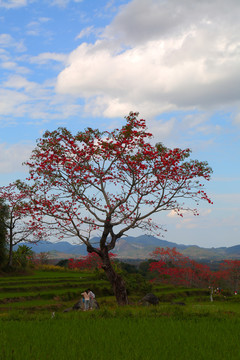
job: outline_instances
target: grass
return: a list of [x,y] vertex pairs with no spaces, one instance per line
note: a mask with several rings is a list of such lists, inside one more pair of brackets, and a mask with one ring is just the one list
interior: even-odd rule
[[[143,359],[177,360],[214,358],[221,359],[240,359],[240,310],[238,297],[215,297],[215,302],[210,302],[209,291],[204,289],[193,289],[177,288],[167,285],[158,285],[152,290],[160,299],[159,305],[146,307],[136,305],[141,295],[130,296],[131,305],[121,308],[117,306],[108,283],[103,280],[96,280],[92,274],[69,272],[63,273],[39,271],[32,275],[4,277],[0,277],[0,346],[0,360],[48,360],[63,359],[80,360],[85,358],[94,360]],[[94,289],[101,307],[99,311],[63,313],[63,309],[71,306],[79,299],[81,291],[90,286]],[[177,301],[185,302],[185,306],[171,305]]]
[[109,360],[116,359],[134,359],[138,360],[159,359],[163,360],[168,359],[204,359],[208,358],[227,359],[239,359],[239,353],[240,319],[210,319],[206,318],[188,319],[169,318],[121,317],[107,318],[96,318],[81,316],[77,312],[74,317],[58,318],[27,321],[1,321],[0,336],[1,359],[8,360],[41,360],[54,359],[63,360],[67,358],[72,360],[87,359]]

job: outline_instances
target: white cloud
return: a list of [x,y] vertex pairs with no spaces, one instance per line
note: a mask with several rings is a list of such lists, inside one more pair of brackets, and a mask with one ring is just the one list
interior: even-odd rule
[[26,168],[21,164],[28,159],[33,149],[33,145],[27,144],[20,144],[8,145],[4,143],[0,143],[0,173],[2,174],[14,172],[19,171],[26,171]]
[[[194,109],[220,109],[224,106],[240,105],[238,95],[240,91],[240,78],[239,67],[240,55],[239,51],[240,41],[240,1],[231,0],[227,3],[220,0],[214,2],[182,0],[181,2],[174,0],[163,1],[151,0],[133,0],[123,7],[110,25],[102,32],[102,37],[93,44],[83,43],[70,54],[67,67],[59,74],[56,90],[61,93],[69,94],[86,99],[86,110],[90,110],[94,114],[100,112],[105,116],[121,116],[126,114],[126,109],[137,109],[142,114],[155,115],[160,112],[179,109],[185,110]],[[209,129],[203,126],[198,130],[207,133]]]
[[[61,7],[66,7],[71,0],[53,0],[51,3],[51,5],[55,5]],[[82,2],[84,0],[73,0],[73,2],[78,3]]]
[[0,34],[0,46],[4,48],[8,48],[12,47],[15,48],[16,51],[21,52],[25,51],[26,49],[24,45],[22,40],[18,41],[17,41],[9,34],[4,33]]
[[152,119],[148,127],[151,133],[154,134],[154,141],[155,143],[155,139],[161,139],[162,142],[165,142],[167,138],[168,140],[171,134],[172,137],[177,128],[177,122],[175,118],[171,118],[170,120],[166,121],[161,120],[161,119],[156,121]]
[[[176,36],[184,34],[188,31],[192,31],[200,29],[206,29],[209,35],[214,35],[214,28],[218,27],[226,30],[225,34],[228,35],[229,25],[238,28],[239,9],[240,5],[238,0],[230,0],[227,2],[224,0],[217,0],[213,1],[203,0],[200,2],[197,0],[170,0],[166,1],[152,0],[132,0],[125,5],[127,6],[122,6],[119,13],[105,31],[105,36],[119,38],[126,44],[134,45],[144,43],[150,40],[156,40],[160,38],[165,39],[170,39]],[[194,47],[201,49],[202,43],[198,42]],[[199,40],[207,40],[200,37]]]
[[[196,217],[192,212],[185,210],[184,209],[181,213],[183,214],[183,220],[181,218],[181,222],[188,222],[196,218]],[[205,217],[212,213],[212,209],[200,208],[198,211],[199,215]],[[176,218],[180,219],[180,218],[176,211],[172,210],[166,215],[170,218]]]
[[76,39],[80,39],[86,36],[88,36],[92,33],[94,32],[94,27],[92,26],[88,26],[90,27],[85,28],[77,35]]
[[191,218],[190,220],[189,218],[187,219],[182,219],[182,221],[176,224],[176,229],[194,229],[201,226],[200,225],[200,224],[193,222]]
[[2,7],[7,8],[7,9],[20,7],[28,5],[27,4],[27,0],[0,0],[0,7]]
[[11,61],[5,61],[7,62],[3,62],[1,65],[2,68],[12,70],[10,69],[14,69],[16,67],[16,63]]
[[25,113],[24,106],[23,104],[27,102],[28,99],[26,95],[22,93],[20,93],[16,91],[11,90],[3,89],[0,88],[0,116],[3,115],[3,116],[8,115],[13,115],[13,114],[18,117],[23,115]]
[[207,224],[209,217],[213,210],[208,208],[209,209],[200,208],[198,212],[200,216],[194,216],[191,212],[187,211],[182,211],[183,217],[179,217],[175,211],[171,210],[167,215],[168,219],[172,219],[172,224],[173,222],[176,227],[176,229],[184,229],[182,228],[189,229],[200,228],[204,227],[209,226],[209,223]]
[[39,18],[27,24],[26,29],[27,27],[27,33],[28,35],[37,36],[43,35],[48,38],[51,37],[51,33],[45,31],[44,27],[41,25],[50,21],[52,19],[45,17],[39,17]]
[[2,63],[0,63],[0,68],[5,69],[11,71],[15,73],[20,73],[24,74],[29,73],[29,69],[23,66],[19,66],[16,62],[12,61],[2,61]]
[[9,88],[17,90],[22,89],[27,90],[27,92],[31,92],[37,88],[37,84],[33,82],[28,81],[27,79],[22,76],[18,75],[12,75],[14,76],[10,76],[7,81],[3,82],[3,85],[5,88]]
[[30,63],[43,64],[45,64],[51,61],[59,62],[61,63],[65,63],[67,59],[67,55],[63,54],[47,52],[46,53],[42,53],[36,56],[30,58]]
[[238,125],[240,125],[240,113],[238,113],[235,117],[234,119],[234,123]]
[[7,34],[0,34],[0,45],[3,46],[8,46],[12,43],[13,39],[11,35]]
[[[2,87],[0,87],[0,121],[1,123],[1,118],[8,117],[15,119],[24,118],[24,117],[29,118],[28,123],[34,122],[35,123],[39,122],[44,123],[52,119],[57,119],[62,120],[78,114],[82,110],[81,106],[75,103],[74,98],[66,95],[55,94],[54,89],[55,82],[47,81],[42,84],[27,80],[25,77],[18,75],[11,75],[6,81],[2,83]],[[12,122],[9,118],[8,121]]]

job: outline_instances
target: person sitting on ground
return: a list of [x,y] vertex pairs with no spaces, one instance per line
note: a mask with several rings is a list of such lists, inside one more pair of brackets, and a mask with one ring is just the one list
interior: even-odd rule
[[83,295],[84,299],[84,311],[88,310],[89,308],[90,297],[88,291],[89,290],[86,290],[82,293],[80,294]]
[[89,303],[90,307],[90,310],[93,309],[93,303],[95,298],[95,294],[91,291],[91,289],[86,290],[88,291],[89,296],[90,300],[90,305]]

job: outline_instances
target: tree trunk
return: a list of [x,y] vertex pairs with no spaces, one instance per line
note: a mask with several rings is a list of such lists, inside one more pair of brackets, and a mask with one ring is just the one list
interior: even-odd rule
[[117,274],[111,264],[108,253],[107,249],[104,249],[101,255],[103,263],[102,267],[105,271],[106,275],[112,286],[114,294],[116,298],[118,305],[127,305],[129,304],[128,299],[126,287],[125,283],[121,276]]
[[8,262],[7,266],[10,267],[12,267],[13,263],[13,245],[11,241],[10,240],[9,253]]
[[13,227],[11,226],[10,225],[9,241],[9,253],[8,262],[7,266],[10,267],[12,267],[13,263]]
[[12,267],[13,263],[13,233],[14,225],[12,212],[10,217],[9,234],[9,251],[7,267]]

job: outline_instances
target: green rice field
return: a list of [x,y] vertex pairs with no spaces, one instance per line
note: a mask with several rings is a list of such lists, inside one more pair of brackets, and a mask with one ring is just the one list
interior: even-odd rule
[[47,319],[2,321],[0,329],[1,360],[10,359],[22,360],[29,359],[33,360],[42,359],[97,359],[180,359],[205,359],[210,357],[214,359],[239,359],[240,346],[239,342],[240,332],[240,319],[197,318],[185,319],[162,317],[155,318],[139,317],[133,317],[96,318],[79,316],[76,313],[74,317]]
[[[156,286],[153,291],[160,299],[160,303],[156,306],[139,306],[138,301],[142,295],[130,296],[130,305],[122,308],[117,306],[108,283],[104,280],[96,280],[93,274],[69,272],[47,272],[41,271],[29,276],[22,276],[0,277],[0,360],[62,360],[68,359],[72,360],[87,359],[101,360],[116,359],[171,359],[177,360],[186,359],[240,359],[240,301],[237,296],[217,297],[211,303],[207,289],[186,289],[163,285]],[[79,298],[82,291],[88,287],[92,288],[96,294],[101,309],[87,312],[75,311],[64,313],[63,310],[74,304]],[[184,307],[176,303],[185,302]]]

